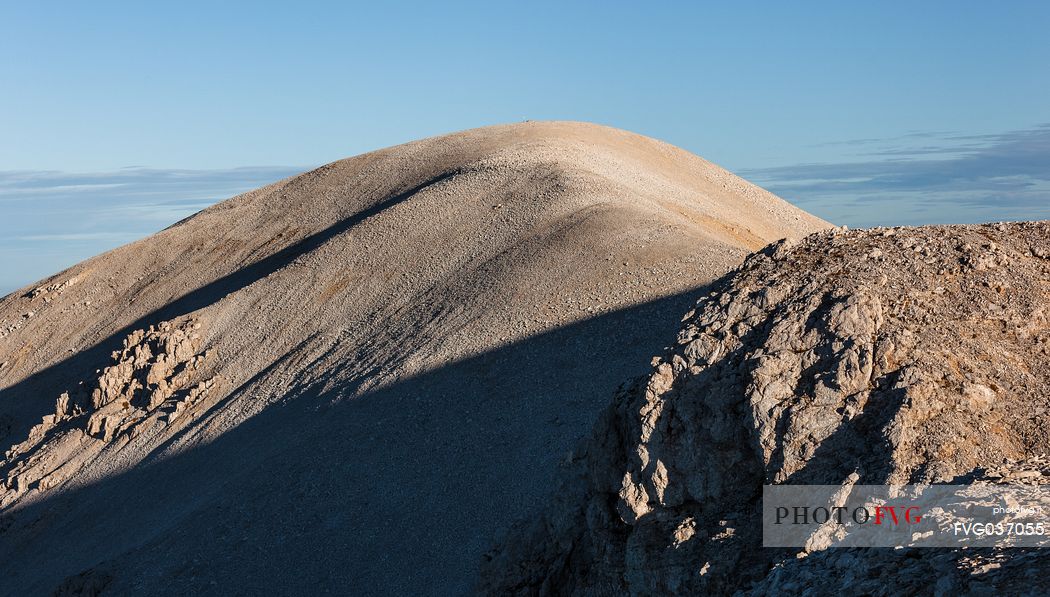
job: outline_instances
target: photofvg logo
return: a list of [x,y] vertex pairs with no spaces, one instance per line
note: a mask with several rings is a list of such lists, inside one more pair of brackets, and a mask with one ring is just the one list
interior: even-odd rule
[[813,550],[835,547],[1007,547],[1050,547],[1050,486],[992,485],[847,485],[840,486],[766,485],[763,490],[763,545],[767,547],[803,547]]

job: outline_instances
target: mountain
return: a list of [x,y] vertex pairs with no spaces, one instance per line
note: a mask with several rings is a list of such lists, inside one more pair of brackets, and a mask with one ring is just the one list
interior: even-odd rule
[[847,495],[855,485],[956,484],[1050,486],[1050,221],[972,226],[835,230],[774,244],[750,256],[743,266],[710,287],[684,319],[675,344],[655,359],[649,372],[617,393],[567,469],[549,482],[560,487],[533,514],[523,519],[486,558],[480,592],[489,594],[668,595],[724,594],[757,595],[1045,594],[1050,557],[1043,548],[821,548],[763,548],[763,485],[831,485]]
[[224,201],[143,240],[100,255],[0,300],[0,440],[7,450],[0,466],[0,593],[128,594],[337,592],[459,594],[473,586],[481,556],[512,521],[527,515],[551,492],[551,475],[573,461],[572,451],[620,382],[644,372],[647,359],[673,340],[676,323],[705,286],[766,244],[828,228],[827,224],[684,150],[634,134],[589,124],[527,122],[431,138],[350,158]]

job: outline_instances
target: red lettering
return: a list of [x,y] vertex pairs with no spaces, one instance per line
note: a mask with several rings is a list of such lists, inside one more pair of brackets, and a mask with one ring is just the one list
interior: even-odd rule
[[875,509],[875,515],[876,519],[875,524],[880,525],[882,524],[884,518],[884,514],[888,512],[894,525],[899,524],[898,516],[896,511],[895,506],[877,506]]

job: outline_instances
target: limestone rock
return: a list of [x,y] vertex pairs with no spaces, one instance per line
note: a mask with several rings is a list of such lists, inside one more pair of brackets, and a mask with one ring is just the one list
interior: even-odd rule
[[921,559],[900,551],[820,550],[827,542],[816,536],[806,558],[790,550],[761,548],[760,498],[762,484],[862,484],[964,482],[1050,483],[1044,454],[1050,452],[1050,360],[1046,348],[1050,266],[1032,247],[1050,247],[1050,224],[1035,223],[816,233],[794,244],[776,243],[751,256],[740,269],[712,287],[685,319],[676,345],[655,361],[651,373],[619,392],[540,517],[520,522],[486,558],[480,589],[489,594],[563,593],[568,594],[757,594],[950,592],[973,588],[1011,592],[1035,571],[1048,569],[1049,555],[1034,551],[925,550]]
[[112,353],[113,364],[100,371],[90,393],[81,385],[74,390],[63,392],[56,400],[54,414],[45,415],[40,423],[32,428],[27,439],[9,449],[0,464],[5,479],[0,491],[0,506],[10,503],[34,487],[45,489],[58,485],[74,474],[77,468],[101,454],[110,444],[126,442],[128,437],[140,435],[155,424],[166,425],[200,401],[215,384],[215,379],[204,379],[209,359],[206,353],[200,353],[203,343],[199,322],[189,318],[177,325],[167,322],[128,334],[121,351]]

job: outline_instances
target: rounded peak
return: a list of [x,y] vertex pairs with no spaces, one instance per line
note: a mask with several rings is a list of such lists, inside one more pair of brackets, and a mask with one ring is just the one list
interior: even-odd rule
[[634,132],[602,124],[583,121],[541,120],[527,120],[520,122],[497,124],[458,131],[427,138],[415,143],[442,142],[488,143],[509,145],[524,144],[539,144],[587,143],[596,145],[595,149],[605,146],[618,146],[622,151],[633,145],[648,146],[649,149],[658,148],[688,153],[665,142]]
[[661,155],[676,155],[698,161],[698,156],[667,143],[644,135],[602,124],[582,121],[526,120],[526,121],[491,125],[441,134],[385,148],[337,161],[322,168],[367,157],[413,155],[414,159],[434,160],[444,153],[459,152],[461,158],[475,160],[507,151],[516,151],[524,158],[530,155],[556,161],[562,156],[555,154],[544,154],[544,148],[567,147],[575,149],[574,157],[584,153],[614,153],[652,158]]
[[525,120],[517,122],[500,123],[456,131],[435,136],[430,138],[446,138],[460,136],[482,136],[489,135],[498,136],[510,133],[514,133],[527,137],[547,137],[555,139],[581,134],[588,135],[631,136],[647,138],[643,135],[608,125],[586,121],[562,120]]

